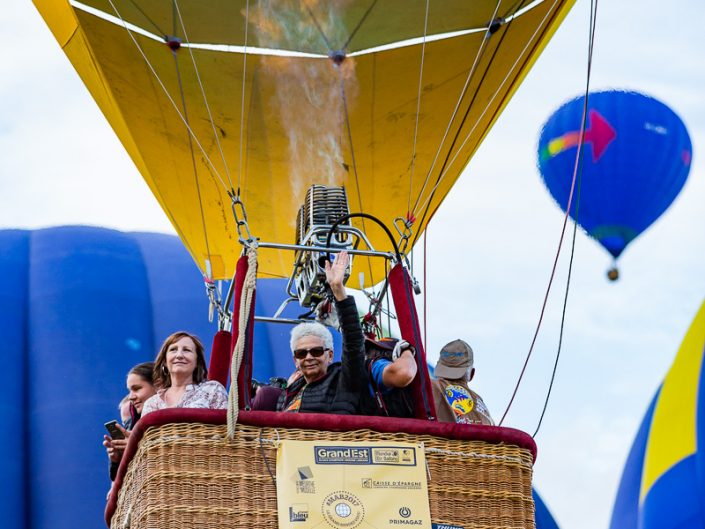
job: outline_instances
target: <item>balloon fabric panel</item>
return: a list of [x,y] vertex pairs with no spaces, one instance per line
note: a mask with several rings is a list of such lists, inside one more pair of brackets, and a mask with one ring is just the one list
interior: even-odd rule
[[[252,233],[266,241],[293,242],[296,213],[310,183],[346,185],[351,211],[364,210],[390,225],[395,217],[405,216],[410,206],[419,219],[413,229],[420,234],[545,44],[572,5],[572,0],[538,3],[502,26],[487,40],[482,29],[497,5],[495,1],[430,3],[429,36],[461,28],[469,31],[454,37],[426,42],[418,135],[413,163],[421,43],[349,57],[337,70],[326,55],[293,59],[248,53],[245,69],[243,55],[235,50],[185,48],[172,52],[164,43],[138,33],[133,34],[175,103],[171,102],[106,0],[95,0],[88,3],[114,17],[110,22],[76,7],[62,8],[37,0],[37,6],[114,129],[200,269],[205,273],[209,259],[214,278],[230,278],[240,250],[228,190],[239,185]],[[422,37],[425,2],[380,1],[350,42],[348,52],[411,36]],[[191,41],[215,45],[242,44],[231,41],[243,33],[243,2],[183,2],[181,12]],[[149,4],[151,23],[129,2],[117,2],[118,9],[130,21],[158,38],[173,31],[186,43],[181,27],[172,28],[173,13],[163,13],[163,4]],[[285,277],[291,269],[292,254],[263,248],[258,269],[261,277]],[[369,2],[346,2],[340,23],[350,32],[362,18]],[[374,261],[371,274],[366,258],[357,258],[355,273],[364,270],[366,285],[381,281],[384,263]],[[447,141],[441,142],[465,82],[477,56],[476,71],[448,130]],[[307,163],[326,145],[332,145],[334,153],[324,168]],[[369,232],[373,247],[389,251],[389,241],[380,229]],[[174,106],[188,119],[196,137],[192,161],[187,131]],[[211,124],[191,58],[192,50],[216,128]],[[328,88],[319,106],[312,105],[310,87],[319,84]],[[499,13],[508,17],[514,3],[502,0]],[[316,30],[305,10],[302,16],[304,30]],[[184,110],[175,65],[179,68],[186,104]],[[320,34],[301,41],[321,46]],[[332,132],[318,125],[332,119],[336,127]],[[252,26],[250,46],[257,45],[259,37]],[[231,174],[228,179],[218,145],[222,150]],[[346,89],[346,107],[342,104],[341,85]],[[244,76],[244,115],[240,111]],[[390,29],[388,19],[401,21]],[[283,31],[292,26],[274,25]]]
[[674,361],[642,423],[627,460],[614,507],[610,529],[693,529],[705,526],[705,490],[703,476],[704,458],[702,434],[705,430],[702,400],[704,395],[705,377],[703,362],[705,355],[705,303],[703,303],[686,334]]
[[612,513],[609,529],[639,529],[640,495],[640,490],[643,472],[644,459],[649,432],[657,399],[660,392],[660,387],[652,400],[643,418],[628,455],[620,481]]
[[30,237],[28,232],[21,230],[7,230],[0,232],[0,277],[3,283],[0,293],[0,322],[2,326],[3,358],[3,394],[0,400],[0,436],[3,456],[0,460],[0,474],[3,484],[0,500],[0,519],[6,529],[22,529],[26,527],[27,502],[25,496],[28,472],[28,456],[26,448],[26,432],[24,427],[26,392],[28,378],[26,370],[27,366],[25,354],[28,345],[27,320],[27,284]]

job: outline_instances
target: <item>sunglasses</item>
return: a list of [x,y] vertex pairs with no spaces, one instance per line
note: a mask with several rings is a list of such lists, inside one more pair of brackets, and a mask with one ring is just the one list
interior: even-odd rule
[[315,347],[308,349],[297,349],[293,351],[293,356],[297,359],[304,359],[309,353],[313,357],[319,357],[323,355],[328,349],[318,346],[320,347]]

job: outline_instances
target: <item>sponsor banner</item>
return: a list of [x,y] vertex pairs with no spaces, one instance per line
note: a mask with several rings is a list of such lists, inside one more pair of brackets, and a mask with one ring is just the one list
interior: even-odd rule
[[365,442],[347,443],[284,440],[279,443],[277,454],[277,492],[279,529],[355,529],[359,527],[381,529],[412,527],[431,529],[424,446],[408,443]]

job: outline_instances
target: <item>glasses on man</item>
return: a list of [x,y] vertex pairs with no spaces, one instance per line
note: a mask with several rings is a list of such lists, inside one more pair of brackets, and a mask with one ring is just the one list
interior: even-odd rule
[[314,357],[319,357],[323,355],[327,350],[326,348],[318,346],[320,347],[315,347],[307,349],[295,349],[293,352],[294,357],[297,359],[304,359],[309,354]]

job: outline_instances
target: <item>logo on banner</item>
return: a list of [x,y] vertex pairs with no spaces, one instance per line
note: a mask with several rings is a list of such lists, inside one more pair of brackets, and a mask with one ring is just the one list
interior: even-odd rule
[[377,480],[370,478],[361,478],[361,487],[367,489],[390,489],[413,490],[422,490],[422,481],[392,480]]
[[315,464],[371,464],[370,448],[365,447],[355,448],[340,446],[314,446]]
[[410,519],[412,512],[409,507],[403,506],[398,511],[400,519],[389,519],[389,523],[392,525],[422,525],[423,521],[420,519]]
[[364,518],[365,511],[362,503],[356,495],[346,491],[337,491],[325,496],[322,506],[323,517],[328,524],[335,529],[353,529],[359,525]]
[[294,504],[289,507],[289,518],[290,522],[306,522],[309,515],[308,508],[308,504]]
[[298,467],[296,473],[293,477],[293,479],[296,483],[296,489],[297,493],[306,494],[315,494],[316,490],[315,486],[315,482],[313,479],[313,473],[309,465],[304,467]]

